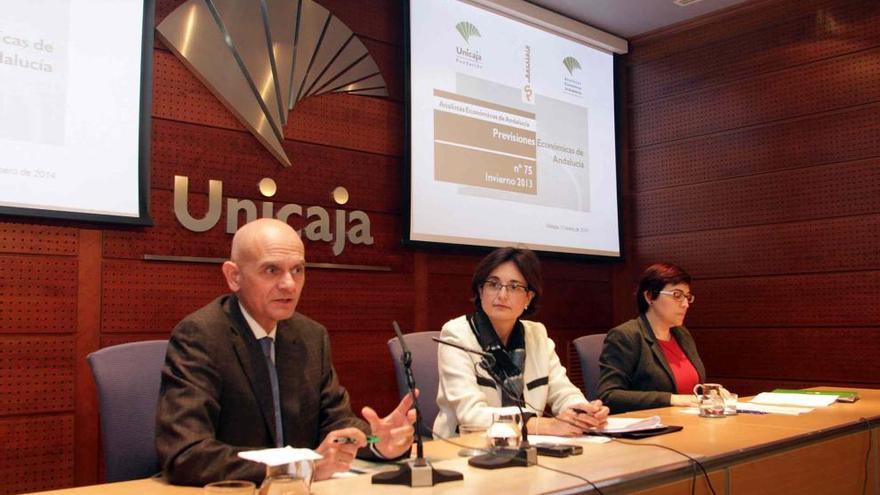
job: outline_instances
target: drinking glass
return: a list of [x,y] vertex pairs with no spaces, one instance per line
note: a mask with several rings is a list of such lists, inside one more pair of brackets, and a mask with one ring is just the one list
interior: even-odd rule
[[310,487],[314,473],[314,463],[311,461],[299,461],[299,462],[274,466],[267,466],[267,474],[259,490],[259,495],[309,495],[310,491]]
[[728,393],[724,398],[724,415],[737,415],[738,394],[732,393]]
[[713,418],[725,416],[725,404],[720,394],[714,393],[710,393],[712,394],[700,396],[699,405],[700,416]]
[[499,413],[493,413],[493,422],[487,433],[490,448],[494,450],[503,449],[519,449],[522,437],[522,433],[519,414]]
[[466,446],[458,451],[458,455],[464,457],[469,457],[484,454],[487,450],[487,439],[486,434],[488,427],[483,425],[459,425],[459,435],[458,443],[462,444]]

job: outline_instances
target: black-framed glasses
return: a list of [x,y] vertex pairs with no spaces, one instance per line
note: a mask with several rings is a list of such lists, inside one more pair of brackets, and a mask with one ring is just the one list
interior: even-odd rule
[[690,304],[694,303],[695,297],[692,293],[685,293],[684,291],[676,289],[671,291],[664,290],[660,290],[659,293],[667,295],[673,298],[673,300],[679,303],[686,301]]
[[529,291],[528,286],[517,282],[512,282],[508,284],[504,284],[497,280],[487,280],[482,284],[483,290],[487,291],[489,294],[494,295],[500,292],[503,288],[506,288],[510,294],[521,295],[526,295]]

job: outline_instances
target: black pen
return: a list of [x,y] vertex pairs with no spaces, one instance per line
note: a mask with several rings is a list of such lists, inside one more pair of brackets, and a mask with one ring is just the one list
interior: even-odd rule
[[[358,443],[356,439],[349,437],[337,437],[333,439],[333,443],[340,444],[353,444]],[[367,444],[374,444],[379,442],[379,437],[372,435],[368,435],[366,438]]]
[[593,416],[593,413],[577,408],[572,408],[573,411],[578,414],[584,414],[588,416]]

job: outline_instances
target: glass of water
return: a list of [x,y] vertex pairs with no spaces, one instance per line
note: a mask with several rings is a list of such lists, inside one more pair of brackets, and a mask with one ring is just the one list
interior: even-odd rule
[[493,422],[487,433],[490,448],[494,450],[501,449],[519,449],[522,437],[522,432],[519,414],[497,413],[493,413]]
[[487,439],[486,434],[488,427],[484,425],[459,425],[459,434],[458,443],[467,446],[459,450],[458,455],[464,457],[469,457],[483,454],[487,452]]

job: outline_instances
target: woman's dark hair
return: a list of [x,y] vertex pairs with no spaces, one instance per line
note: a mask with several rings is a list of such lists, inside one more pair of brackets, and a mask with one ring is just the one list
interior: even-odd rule
[[655,299],[659,296],[659,292],[668,284],[676,285],[680,283],[691,284],[691,276],[681,268],[675,265],[667,263],[657,263],[648,267],[643,274],[639,282],[636,294],[636,302],[639,314],[644,314],[648,309],[649,305],[644,296],[645,292],[647,291],[651,300]]
[[476,267],[472,279],[471,286],[473,297],[473,301],[477,308],[481,308],[480,289],[494,269],[500,265],[509,261],[514,263],[525,279],[528,288],[534,295],[523,315],[531,315],[537,311],[542,292],[542,279],[539,260],[532,250],[507,247],[494,250],[481,260]]

